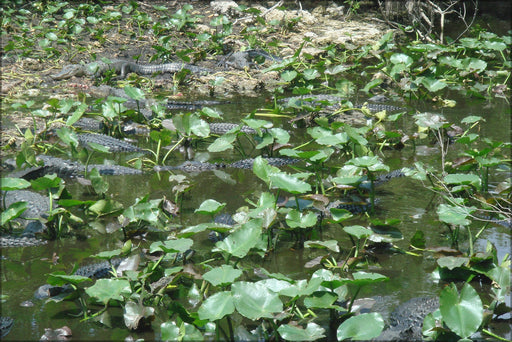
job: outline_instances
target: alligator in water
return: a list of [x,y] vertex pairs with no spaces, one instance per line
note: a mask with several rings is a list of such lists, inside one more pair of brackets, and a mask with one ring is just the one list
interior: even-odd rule
[[0,248],[9,248],[28,247],[32,247],[47,244],[46,240],[37,239],[37,238],[29,236],[20,236],[6,235],[2,235],[0,238]]
[[10,191],[2,192],[3,197],[5,194],[4,201],[2,204],[5,203],[5,207],[7,208],[14,203],[19,202],[23,202],[27,203],[27,207],[25,211],[20,215],[18,219],[25,219],[23,220],[34,219],[39,220],[39,219],[48,217],[47,213],[50,209],[50,200],[48,197],[44,196],[32,191],[26,190],[14,190]]
[[107,72],[112,70],[122,77],[125,77],[128,73],[133,72],[142,75],[151,75],[157,73],[175,73],[186,69],[193,73],[205,74],[213,72],[212,70],[185,63],[178,62],[176,63],[152,64],[139,64],[133,61],[114,58],[107,62],[101,61],[97,61],[83,65],[84,64],[73,64],[65,66],[60,72],[50,77],[55,80],[61,80],[70,78],[74,76],[78,77],[85,76],[99,76]]
[[[106,85],[101,85],[99,86],[89,86],[84,89],[83,90],[95,97],[101,97],[105,98],[109,96],[113,96],[123,98],[127,100],[122,104],[128,108],[138,110],[149,120],[155,117],[150,107],[156,103],[156,101],[152,99],[148,99],[135,101],[127,95],[124,89],[116,88]],[[210,106],[229,103],[229,101],[211,100],[181,101],[166,100],[163,104],[167,110],[177,110],[194,111],[199,110],[206,106]]]
[[270,54],[265,51],[261,49],[251,49],[244,51],[232,52],[222,59],[218,64],[218,66],[235,68],[243,70],[243,69],[259,65],[252,61],[260,57],[266,60],[277,62],[281,62],[283,60],[281,58]]
[[[190,172],[197,172],[229,168],[248,169],[252,169],[253,164],[255,159],[252,158],[242,160],[238,161],[228,164],[222,163],[213,163],[193,161],[187,161],[179,165],[175,166],[155,166],[153,171],[161,172],[159,171],[180,170]],[[299,161],[298,159],[286,158],[262,158],[267,161],[269,165],[279,167],[289,165],[295,163]]]
[[[278,101],[284,102],[293,107],[301,107],[305,105],[314,107],[318,106],[323,107],[327,110],[335,110],[339,108],[339,104],[344,98],[334,95],[330,95],[321,94],[317,95],[304,95],[293,97],[285,98]],[[386,104],[378,103],[366,103],[364,104],[358,104],[354,105],[354,108],[361,108],[365,107],[372,112],[377,112],[385,110],[389,112],[398,111],[402,111],[406,108]]]
[[436,297],[416,297],[418,298],[413,298],[397,307],[391,314],[389,320],[389,327],[374,341],[423,341],[422,328],[423,322],[426,316],[439,308],[439,299]]
[[87,133],[77,134],[77,138],[80,144],[86,147],[90,147],[89,143],[95,143],[103,146],[108,148],[110,152],[133,152],[148,153],[148,152],[131,144],[121,140],[105,135],[101,134]]
[[[112,266],[116,268],[120,265],[122,259],[112,259],[111,262],[105,261],[98,263],[82,266],[75,271],[74,275],[77,275],[94,279],[110,278],[111,276]],[[34,295],[35,299],[42,299],[55,296],[61,294],[71,292],[72,288],[68,285],[60,286],[53,286],[46,284],[39,287],[36,291]]]
[[[45,155],[36,155],[36,161],[42,165],[40,165],[23,169],[9,174],[9,177],[22,178],[28,180],[32,180],[50,174],[55,174],[61,178],[71,178],[81,176],[85,173],[85,166],[79,162],[64,159],[57,157]],[[87,168],[89,173],[92,169],[96,169],[100,175],[136,175],[143,174],[142,170],[132,168],[118,165],[96,164],[90,164]]]
[[3,316],[0,316],[0,330],[1,334],[0,337],[5,337],[10,331],[14,323],[14,321],[12,318]]

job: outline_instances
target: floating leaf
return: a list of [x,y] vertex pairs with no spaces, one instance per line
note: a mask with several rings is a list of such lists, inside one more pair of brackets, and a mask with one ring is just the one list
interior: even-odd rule
[[337,338],[339,341],[347,339],[358,340],[370,340],[380,335],[384,327],[384,321],[382,317],[379,313],[367,313],[351,317],[342,323],[337,330]]
[[210,215],[214,215],[224,208],[226,204],[227,203],[220,203],[215,200],[212,199],[208,199],[201,203],[201,204],[199,208],[195,210],[195,213]]
[[131,290],[130,285],[128,280],[115,278],[117,279],[98,279],[94,285],[86,289],[86,293],[90,296],[96,299],[106,305],[110,300],[123,300],[123,295],[127,296],[131,294]]
[[257,245],[262,232],[262,219],[252,219],[241,226],[241,228],[237,230],[223,240],[216,243],[216,248],[212,251],[223,251],[237,257],[242,258],[246,256],[250,249]]
[[338,244],[336,240],[328,240],[324,241],[305,241],[304,246],[304,247],[309,248],[326,248],[331,250],[335,252],[339,252],[339,248]]
[[123,315],[125,326],[132,330],[135,330],[141,328],[141,321],[143,318],[146,319],[154,316],[154,308],[146,306],[136,303],[132,301],[128,301],[124,307],[124,315]]
[[462,338],[467,338],[477,331],[483,319],[483,308],[481,300],[477,293],[469,283],[465,283],[459,295],[456,285],[452,283],[443,289],[440,295],[440,310],[445,324],[454,332]]
[[214,268],[203,275],[203,279],[211,283],[212,285],[217,286],[221,285],[230,284],[236,280],[236,279],[242,275],[242,273],[240,270],[236,269],[229,265],[222,265],[222,266]]
[[317,221],[317,215],[311,212],[305,214],[297,210],[293,209],[286,215],[286,222],[290,228],[298,228],[296,227],[305,228],[310,227],[315,225]]
[[200,319],[205,320],[215,321],[233,313],[235,309],[233,298],[231,291],[225,291],[221,292],[218,292],[206,299],[198,310],[198,314]]
[[263,317],[266,318],[273,318],[273,313],[279,313],[283,311],[283,305],[277,294],[270,291],[263,285],[258,283],[242,282],[234,282],[231,291],[233,295],[234,303],[235,307],[240,314],[252,320],[257,320]]
[[279,334],[284,340],[291,341],[313,341],[325,337],[325,329],[317,324],[312,322],[307,324],[306,329],[288,324],[280,325],[278,329]]

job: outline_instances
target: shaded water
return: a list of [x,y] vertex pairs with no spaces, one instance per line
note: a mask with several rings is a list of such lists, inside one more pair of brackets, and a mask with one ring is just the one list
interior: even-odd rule
[[[159,319],[152,323],[156,332],[129,333],[124,327],[121,309],[112,309],[112,330],[90,321],[84,322],[70,316],[76,315],[78,306],[74,302],[46,303],[34,301],[34,307],[20,307],[21,302],[31,300],[35,290],[47,281],[45,274],[58,270],[70,272],[74,264],[83,264],[91,254],[122,247],[123,232],[106,233],[105,224],[97,224],[97,230],[85,227],[77,228],[78,237],[49,242],[47,246],[2,250],[2,294],[8,296],[2,306],[2,313],[15,319],[15,324],[7,339],[40,339],[46,327],[57,328],[67,324],[71,329],[75,340],[104,340],[123,339],[128,335],[138,338],[153,339],[159,336]],[[376,217],[382,220],[396,218],[402,220],[397,226],[405,238],[395,244],[407,250],[410,239],[417,230],[424,231],[428,247],[451,245],[446,228],[437,220],[436,207],[440,200],[436,195],[424,188],[420,182],[404,178],[392,180],[378,189],[379,202]],[[433,281],[431,273],[437,264],[432,254],[428,252],[416,256],[394,253],[376,254],[377,262],[370,270],[388,276],[390,281],[362,289],[361,296],[382,296],[386,307],[391,311],[396,305],[414,297],[438,294],[443,285]],[[260,193],[268,189],[250,170],[225,170],[188,175],[194,187],[184,197],[180,218],[176,218],[177,229],[207,221],[208,217],[194,214],[194,210],[205,200],[211,198],[228,204],[223,212],[233,213],[237,208],[248,204],[244,199],[256,200]],[[487,119],[479,133],[495,140],[510,141],[510,107],[503,99],[496,99],[491,102],[469,100],[452,95],[458,105],[453,109],[438,110],[427,104],[412,103],[410,112],[418,111],[441,112],[452,123],[459,124],[461,119],[469,115],[480,115]],[[126,205],[132,205],[135,200],[149,194],[151,199],[166,197],[173,200],[172,185],[168,180],[168,172],[138,176],[106,177],[110,183],[109,196]],[[315,250],[294,248],[293,239],[284,237],[276,250],[263,260],[257,257],[249,258],[255,267],[262,267],[271,272],[279,272],[295,279],[308,278],[315,269],[305,268],[305,263],[322,254]],[[415,150],[409,145],[400,151],[383,152],[384,162],[393,169],[408,166],[417,161],[440,167],[439,150],[434,147]],[[219,106],[226,122],[237,122],[248,113],[266,105],[263,99],[240,99],[234,104]],[[501,226],[491,226],[477,243],[478,248],[485,249],[485,239],[495,244],[500,258],[510,251],[510,231]],[[336,239],[344,255],[351,248],[351,242],[339,226],[327,226],[321,231],[314,232],[316,239]],[[274,125],[292,131],[292,142],[297,145],[308,138],[304,129],[292,129],[285,119],[273,119]],[[212,245],[205,234],[197,234],[194,246],[200,256],[210,250]],[[93,198],[80,184],[68,181],[73,197],[82,199]],[[206,158],[230,161],[239,158],[235,151],[201,156]],[[155,238],[164,239],[173,232],[169,231],[147,236],[147,240],[133,240],[146,248]],[[398,123],[409,134],[415,129],[413,117],[406,115]],[[347,224],[369,224],[364,215],[349,220]],[[498,335],[511,337],[509,325],[503,325]],[[184,160],[183,156],[173,155],[168,163],[177,164]],[[458,154],[457,145],[452,145],[449,159]],[[504,178],[507,174],[497,174],[491,179],[495,182]],[[343,161],[331,160],[330,166],[341,166]],[[165,321],[165,309],[156,316]],[[206,144],[199,146],[199,152],[204,152]],[[58,255],[56,265],[51,261]]]

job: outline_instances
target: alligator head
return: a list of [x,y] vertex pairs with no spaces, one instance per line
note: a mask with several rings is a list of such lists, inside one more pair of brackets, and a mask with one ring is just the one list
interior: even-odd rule
[[79,64],[73,64],[63,67],[63,68],[58,74],[52,75],[50,77],[55,80],[59,80],[66,79],[70,78],[74,76],[80,76],[84,75],[84,66]]

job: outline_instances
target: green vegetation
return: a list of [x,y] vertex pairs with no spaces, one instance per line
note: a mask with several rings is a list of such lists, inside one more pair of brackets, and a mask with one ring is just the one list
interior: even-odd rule
[[[338,339],[368,340],[379,336],[386,326],[380,313],[357,314],[353,302],[391,279],[381,273],[369,249],[384,243],[390,256],[405,254],[422,257],[430,252],[423,229],[439,229],[453,255],[436,255],[436,267],[431,276],[447,284],[439,293],[440,308],[426,317],[422,332],[431,339],[469,339],[476,332],[493,336],[488,323],[511,310],[504,301],[510,290],[510,254],[498,259],[496,247],[488,241],[484,252],[475,247],[493,220],[510,220],[511,181],[504,171],[510,172],[510,141],[499,141],[482,133],[486,118],[470,114],[458,122],[439,114],[405,109],[397,113],[374,112],[352,100],[361,94],[384,91],[392,98],[436,103],[445,108],[456,106],[452,94],[489,101],[510,92],[510,37],[474,29],[450,45],[413,41],[398,45],[392,32],[384,34],[377,43],[358,46],[321,46],[325,52],[317,57],[305,52],[307,37],[292,55],[261,70],[262,74],[277,72],[280,84],[272,89],[275,102],[239,118],[240,123],[256,130],[256,135],[242,132],[240,126],[220,136],[210,133],[209,122],[223,122],[222,114],[211,108],[170,114],[161,95],[144,108],[153,91],[153,76],[130,75],[121,81],[113,72],[94,79],[94,83],[122,87],[127,97],[110,97],[92,102],[80,94],[74,99],[54,97],[38,102],[8,98],[3,107],[13,115],[30,112],[34,130],[17,130],[23,142],[19,149],[1,148],[15,155],[16,165],[37,165],[36,154],[61,154],[89,165],[96,155],[113,157],[109,149],[97,144],[86,150],[78,144],[74,124],[85,116],[102,120],[105,134],[122,138],[127,136],[122,128],[129,120],[152,130],[141,142],[151,152],[145,156],[134,154],[127,164],[149,172],[157,165],[166,165],[180,147],[211,153],[231,153],[240,158],[255,158],[252,170],[263,190],[245,196],[246,204],[235,211],[232,225],[213,220],[228,205],[208,196],[194,211],[206,221],[195,225],[179,220],[185,197],[194,185],[194,176],[170,174],[173,198],[154,199],[150,193],[137,194],[137,201],[127,205],[109,195],[110,181],[94,169],[84,175],[91,199],[73,198],[69,182],[50,174],[29,182],[20,178],[2,177],[2,192],[32,188],[59,204],[47,214],[48,238],[65,240],[76,230],[92,230],[99,219],[117,224],[123,232],[119,249],[90,252],[100,259],[128,258],[130,265],[108,279],[95,280],[58,271],[48,274],[49,285],[71,285],[73,294],[51,299],[56,302],[74,298],[82,320],[94,320],[111,327],[109,309],[121,307],[126,330],[158,329],[162,340],[223,340],[254,339],[299,341],[324,339],[334,331]],[[205,61],[223,53],[227,41],[235,36],[250,47],[278,51],[279,41],[265,41],[265,33],[294,31],[301,17],[266,23],[258,9],[239,7],[243,14],[256,18],[239,32],[233,20],[223,14],[210,19],[198,14],[190,4],[174,12],[161,5],[151,5],[153,14],[146,13],[136,0],[104,7],[99,4],[45,1],[2,7],[2,32],[10,39],[3,44],[4,55],[21,60],[27,56],[54,66],[79,55],[98,60],[92,41],[109,44],[109,32],[131,29],[123,34],[142,42],[147,31],[153,32],[145,47],[151,46],[155,60]],[[399,228],[401,220],[378,211],[378,178],[393,170],[385,155],[387,150],[415,149],[422,144],[439,148],[439,158],[416,161],[404,170],[405,175],[433,197],[431,209],[443,226],[419,227],[413,237],[405,237]],[[299,279],[289,274],[273,273],[260,266],[261,278],[249,271],[275,251],[291,247],[318,254],[309,276]],[[278,100],[291,94],[309,96],[328,92],[341,97],[336,109],[324,116],[322,103],[289,104]],[[1,213],[2,231],[16,231],[16,220],[27,208],[18,201]],[[281,118],[295,119],[297,114],[304,115],[304,133],[299,140],[277,124]],[[168,89],[173,94],[186,90],[193,81],[185,70],[175,74]],[[298,164],[281,169],[271,165],[261,156],[298,158]],[[335,119],[349,112],[371,119],[365,124],[354,124]],[[141,233],[157,232],[169,238],[150,242],[133,238]],[[342,230],[351,246],[327,237],[329,229]],[[211,247],[200,243],[207,232],[221,237]],[[481,294],[475,280],[492,284]],[[223,75],[210,82],[213,94]],[[351,199],[344,205],[329,205],[341,198]],[[358,10],[358,1],[348,1],[351,11]],[[350,207],[365,207],[360,214],[346,208]],[[399,247],[397,242],[407,238],[407,246]],[[402,123],[406,118],[411,122],[407,128]],[[132,99],[136,107],[125,106]]]

